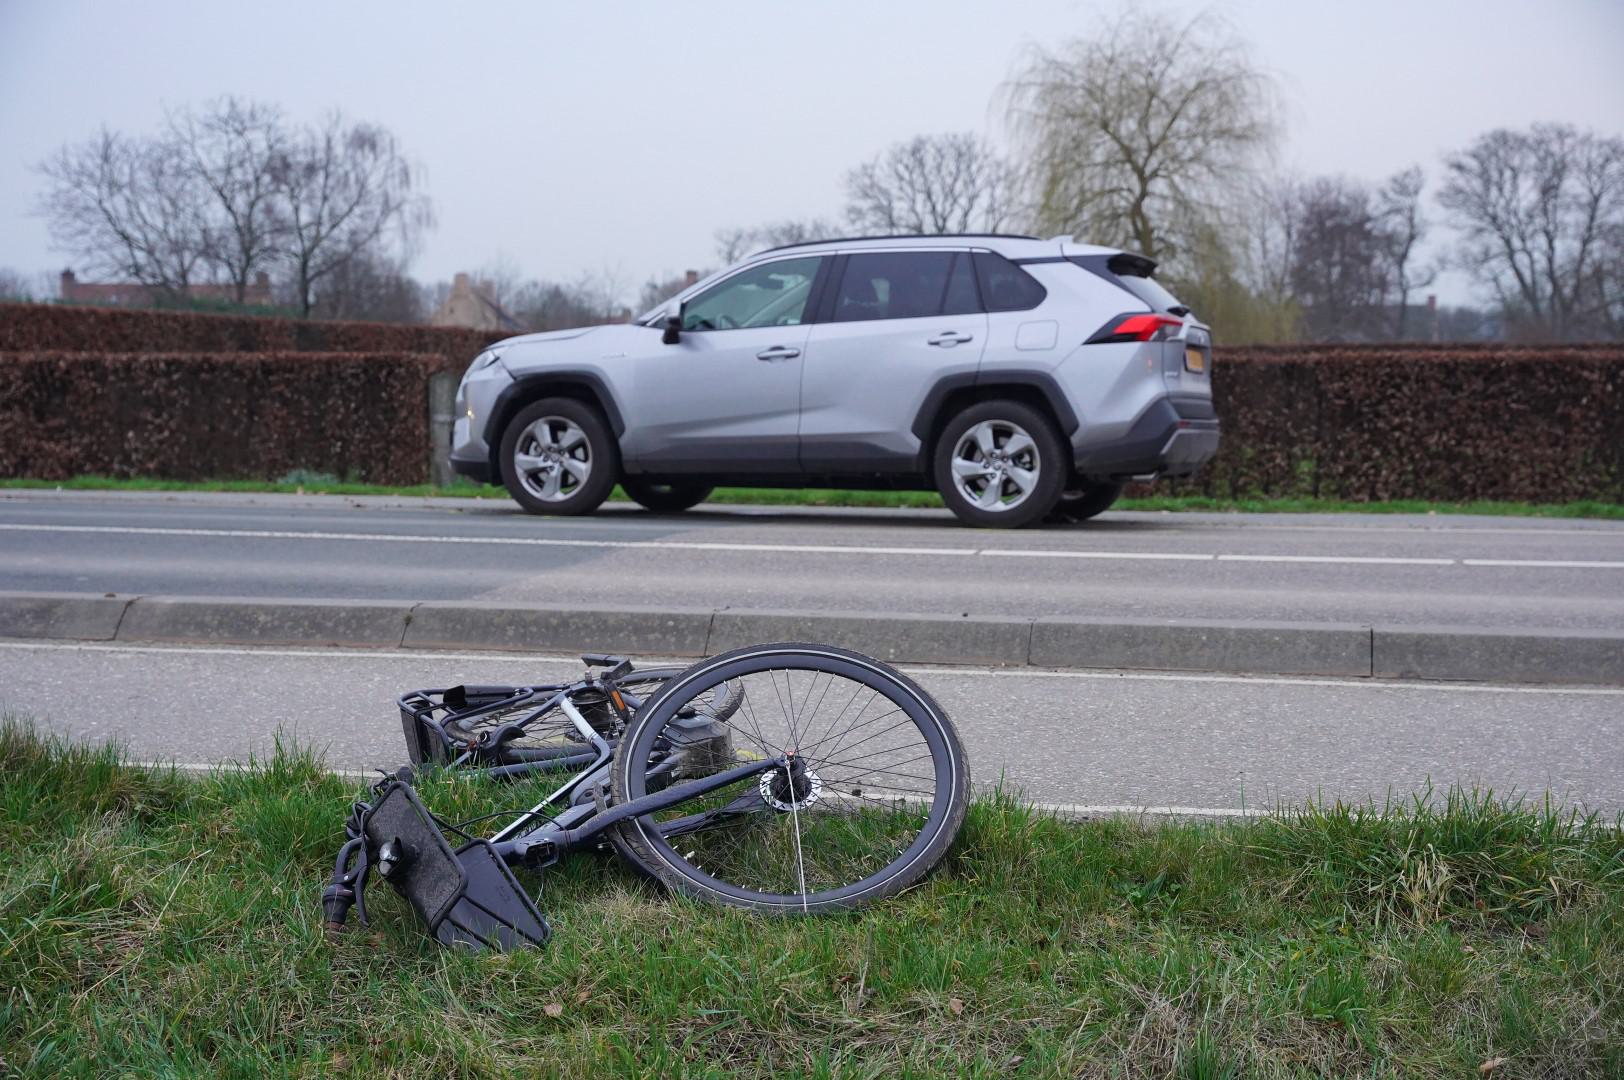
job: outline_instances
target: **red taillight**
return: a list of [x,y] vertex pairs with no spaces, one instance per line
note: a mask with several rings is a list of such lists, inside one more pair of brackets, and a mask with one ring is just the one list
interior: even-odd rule
[[1170,336],[1183,326],[1182,320],[1169,315],[1154,313],[1138,313],[1119,316],[1109,322],[1091,337],[1087,343],[1145,342]]

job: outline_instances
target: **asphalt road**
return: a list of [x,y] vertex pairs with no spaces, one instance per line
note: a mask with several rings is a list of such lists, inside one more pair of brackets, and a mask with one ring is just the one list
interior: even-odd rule
[[[962,731],[977,784],[999,781],[1037,801],[1111,808],[1166,807],[1226,811],[1318,797],[1378,801],[1456,782],[1533,795],[1551,792],[1561,801],[1615,814],[1624,810],[1624,689],[1567,689],[1182,675],[909,669],[948,711]],[[565,658],[389,653],[337,650],[152,647],[0,642],[0,708],[80,739],[122,739],[134,759],[213,763],[265,752],[278,728],[325,750],[329,765],[359,769],[397,765],[406,759],[394,697],[407,688],[473,683],[535,682],[575,678],[582,666]]]
[[1624,522],[1446,516],[1266,515],[1109,513],[1084,526],[1003,532],[960,528],[946,512],[716,507],[664,518],[616,505],[586,519],[534,519],[499,501],[0,492],[0,590],[549,603],[1036,616],[1059,615],[1624,630]]

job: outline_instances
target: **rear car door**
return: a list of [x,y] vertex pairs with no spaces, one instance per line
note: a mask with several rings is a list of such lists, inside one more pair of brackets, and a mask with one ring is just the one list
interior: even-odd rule
[[654,347],[638,358],[635,379],[636,403],[622,447],[633,470],[651,474],[714,473],[792,474],[798,471],[798,419],[809,302],[825,257],[804,255],[751,264],[689,299],[683,306],[681,338],[676,344]]
[[840,257],[832,272],[831,292],[808,336],[802,379],[800,430],[802,468],[809,473],[908,473],[918,469],[920,445],[911,428],[928,391],[944,375],[976,372],[986,337],[987,316],[983,313],[969,250],[933,249],[859,251]]

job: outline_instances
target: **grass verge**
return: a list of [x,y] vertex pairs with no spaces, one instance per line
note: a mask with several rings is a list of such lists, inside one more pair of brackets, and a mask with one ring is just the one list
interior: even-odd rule
[[[171,1075],[972,1076],[1170,1075],[1187,1077],[1337,1075],[1472,1076],[1492,1060],[1492,1076],[1598,1076],[1624,1073],[1624,841],[1613,825],[1471,793],[1386,808],[1315,807],[1245,824],[1060,822],[1003,797],[975,803],[958,847],[934,876],[907,896],[852,916],[770,920],[666,897],[604,857],[577,856],[547,875],[541,903],[556,931],[546,950],[482,957],[438,950],[386,888],[373,889],[373,929],[327,941],[316,903],[355,786],[325,772],[310,752],[284,748],[245,769],[198,778],[126,767],[115,750],[64,744],[8,719],[0,737],[0,1069],[41,1076]],[[443,781],[424,793],[474,811],[493,794]]]
[[[1459,502],[1412,500],[1369,502],[1299,497],[1263,497],[1223,498],[1189,495],[1158,495],[1118,500],[1113,509],[1170,512],[1458,514],[1624,520],[1624,504],[1593,500],[1548,504],[1482,500]],[[0,488],[177,492],[245,492],[371,496],[509,498],[505,489],[461,480],[445,488],[431,485],[392,486],[351,483],[316,474],[308,479],[276,481],[234,480],[192,482],[147,478],[117,478],[91,475],[56,481],[21,478],[0,479]],[[816,489],[718,488],[708,501],[720,504],[942,509],[941,497],[931,492]],[[618,485],[610,497],[612,501],[630,501]]]

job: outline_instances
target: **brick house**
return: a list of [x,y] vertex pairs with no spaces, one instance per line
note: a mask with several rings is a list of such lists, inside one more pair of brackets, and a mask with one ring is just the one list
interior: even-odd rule
[[[64,269],[60,277],[60,299],[65,302],[136,307],[155,307],[165,293],[162,289],[138,283],[92,283],[79,281],[72,269]],[[270,306],[273,302],[271,280],[265,271],[257,273],[245,291],[242,304],[255,306]],[[236,302],[235,286],[228,284],[202,283],[188,286],[185,291],[188,298]]]

